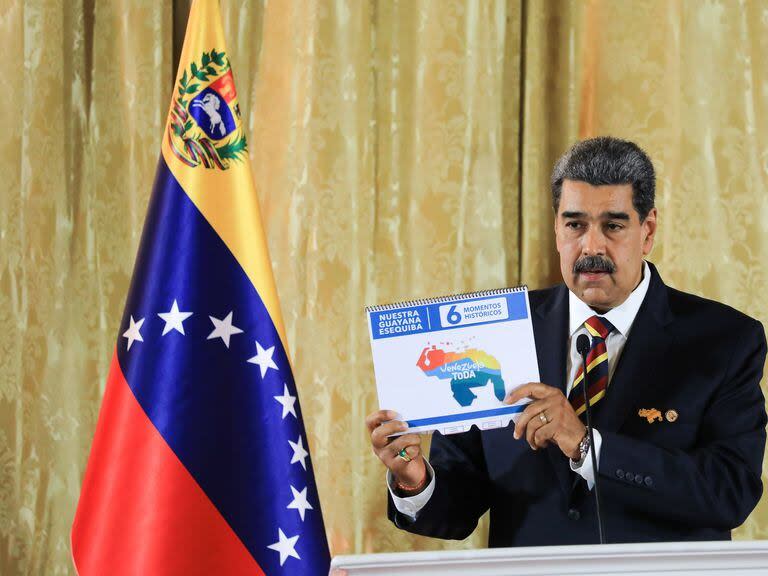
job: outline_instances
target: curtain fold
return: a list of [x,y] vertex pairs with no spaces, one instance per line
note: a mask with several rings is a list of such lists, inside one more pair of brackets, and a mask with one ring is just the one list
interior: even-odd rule
[[0,114],[5,131],[0,156],[0,384],[0,574],[72,574],[69,533],[127,288],[153,177],[170,93],[170,6],[155,1],[55,3],[41,0],[7,1],[0,8],[0,39],[5,65],[0,84],[5,99]]
[[[487,521],[466,541],[445,543],[397,531],[385,517],[384,469],[370,451],[363,417],[377,407],[364,305],[525,283],[534,288],[559,280],[548,179],[554,161],[575,139],[607,133],[635,140],[648,150],[658,169],[659,235],[651,258],[671,285],[728,303],[766,322],[768,234],[762,222],[768,217],[768,4],[764,1],[729,2],[566,0],[551,3],[525,0],[308,0],[304,2],[220,1],[241,105],[330,543],[334,554],[485,546]],[[0,574],[70,574],[69,531],[152,184],[173,78],[173,38],[188,0],[83,0],[71,2],[5,0],[0,6],[0,45],[5,56],[0,121],[6,132],[0,143],[0,508]],[[735,538],[768,538],[768,498],[764,498]]]

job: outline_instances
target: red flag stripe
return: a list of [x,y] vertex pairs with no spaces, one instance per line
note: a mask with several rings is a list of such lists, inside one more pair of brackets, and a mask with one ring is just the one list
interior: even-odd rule
[[[262,570],[147,417],[127,384],[115,354],[113,359],[85,478],[72,532],[72,553],[78,576],[132,576],[138,574],[170,576],[220,574],[224,568],[227,575],[264,575]],[[226,568],[220,564],[226,558]]]

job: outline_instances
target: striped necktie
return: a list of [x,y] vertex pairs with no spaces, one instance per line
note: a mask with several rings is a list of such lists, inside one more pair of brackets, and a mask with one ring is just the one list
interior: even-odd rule
[[[591,407],[604,397],[608,382],[608,356],[606,342],[609,333],[615,329],[609,321],[602,317],[593,316],[586,320],[584,325],[591,337],[591,345],[587,357],[587,368],[589,384],[588,393]],[[569,400],[577,415],[581,416],[585,410],[583,388],[583,364],[578,371],[569,395]]]

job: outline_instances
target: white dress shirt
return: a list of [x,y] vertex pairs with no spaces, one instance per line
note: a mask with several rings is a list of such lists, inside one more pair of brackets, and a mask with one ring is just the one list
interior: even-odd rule
[[[646,295],[650,282],[650,270],[648,264],[644,261],[642,280],[624,302],[601,316],[608,320],[615,328],[608,336],[606,340],[609,367],[608,384],[609,385],[621,354],[638,311]],[[576,340],[581,333],[591,337],[584,326],[585,321],[597,313],[569,290],[569,335],[568,344],[570,352],[567,361],[566,372],[568,376],[567,393],[571,391],[572,385],[582,361],[581,357],[576,348]],[[419,494],[405,498],[398,497],[395,493],[394,478],[387,470],[387,482],[394,504],[398,511],[412,518],[426,505],[434,491],[437,479],[433,469],[424,458],[431,479],[426,488]],[[569,460],[572,470],[583,477],[591,490],[594,484],[595,472],[592,466],[591,455],[590,452],[579,467]],[[594,449],[598,468],[602,439],[598,430],[593,428],[594,446],[589,449]]]

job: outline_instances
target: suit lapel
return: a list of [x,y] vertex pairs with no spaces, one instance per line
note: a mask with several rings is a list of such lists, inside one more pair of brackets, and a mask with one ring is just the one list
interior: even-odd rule
[[663,366],[663,361],[673,341],[673,337],[669,328],[672,318],[668,303],[667,290],[654,266],[649,264],[651,271],[651,282],[645,298],[638,312],[610,383],[605,397],[595,415],[595,428],[616,433],[629,416],[640,397],[661,380],[657,375]]
[[534,328],[540,376],[543,383],[557,387],[564,391],[566,387],[566,368],[568,329],[568,293],[565,285],[559,285],[552,290],[547,299],[543,300],[534,310]]
[[[537,355],[541,380],[545,384],[558,387],[565,393],[566,387],[566,363],[568,343],[568,290],[563,284],[554,288],[547,299],[541,302],[534,310],[533,316]],[[564,492],[568,493],[571,488],[570,470],[567,460],[557,446],[549,446],[546,450],[550,460],[555,469],[559,481]]]
[[[669,324],[674,320],[668,304],[667,290],[654,265],[649,263],[651,278],[649,289],[636,317],[605,397],[595,415],[595,428],[616,433],[629,416],[641,395],[661,381],[656,375],[663,366],[663,360],[674,340]],[[541,382],[560,388],[565,393],[567,385],[566,365],[568,350],[568,290],[563,284],[554,288],[547,298],[533,308],[534,329]],[[546,451],[565,494],[570,494],[574,485],[574,477],[571,473],[567,460],[557,446],[549,446]]]

